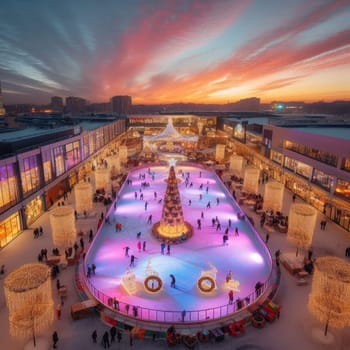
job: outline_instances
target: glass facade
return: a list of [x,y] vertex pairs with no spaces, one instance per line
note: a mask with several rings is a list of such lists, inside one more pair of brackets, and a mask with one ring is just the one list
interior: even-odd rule
[[49,183],[52,179],[53,175],[52,170],[52,165],[51,150],[44,150],[46,151],[42,151],[43,170],[44,175],[44,179],[45,183]]
[[0,166],[0,213],[6,209],[17,202],[18,196],[18,190],[17,181],[14,170],[14,164],[8,164]]
[[350,160],[349,158],[345,158],[342,160],[342,164],[341,169],[346,171],[350,172]]
[[280,165],[284,164],[283,163],[283,154],[275,151],[273,150],[271,150],[271,152],[270,156],[271,160],[275,162]]
[[41,196],[37,196],[37,197],[28,203],[25,207],[25,212],[26,222],[27,226],[29,226],[44,212],[44,208],[42,198]]
[[23,159],[20,167],[21,171],[21,179],[23,194],[24,196],[34,192],[41,188],[40,179],[40,171],[38,161],[38,155],[34,155]]
[[284,148],[295,152],[329,165],[336,167],[338,159],[335,155],[328,152],[321,151],[317,149],[307,146],[300,144],[287,140],[286,139]]
[[328,191],[330,191],[332,187],[334,182],[333,177],[328,175],[321,171],[316,169],[314,169],[312,177],[312,182],[327,190]]
[[285,165],[284,163],[285,168],[286,168],[294,172],[303,177],[308,179],[311,175],[312,167],[306,164],[289,157],[285,157]]
[[80,154],[80,146],[79,141],[76,141],[65,145],[66,163],[67,170],[71,169],[71,168],[79,163],[80,163],[81,159]]
[[54,158],[55,166],[55,173],[56,177],[60,176],[61,175],[65,172],[64,151],[64,150],[63,146],[58,146],[53,149]]
[[350,181],[348,181],[341,179],[337,179],[336,187],[335,190],[335,194],[343,197],[350,198]]
[[21,229],[20,221],[20,217],[18,212],[17,212],[5,219],[4,221],[0,222],[0,247],[4,246],[12,240],[20,233]]

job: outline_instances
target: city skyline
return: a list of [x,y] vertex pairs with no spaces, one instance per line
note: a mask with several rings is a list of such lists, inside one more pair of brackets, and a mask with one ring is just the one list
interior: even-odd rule
[[5,103],[47,103],[51,96],[81,96],[92,102],[105,102],[115,95],[131,95],[135,104],[170,103],[222,103],[233,102],[253,96],[259,97],[263,103],[279,100],[327,101],[349,99],[350,43],[350,3],[345,0],[328,1],[322,0],[305,2],[301,0],[284,1],[235,1],[231,0],[211,1],[104,1],[101,7],[96,2],[76,1],[49,2],[41,0],[30,2],[19,0],[4,0],[0,10],[0,76]]

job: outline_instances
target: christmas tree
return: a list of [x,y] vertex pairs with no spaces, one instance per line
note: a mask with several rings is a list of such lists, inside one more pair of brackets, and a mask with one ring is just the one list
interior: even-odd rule
[[186,240],[190,234],[192,236],[192,226],[188,223],[184,221],[183,213],[180,194],[178,188],[178,183],[180,181],[176,178],[174,166],[170,166],[169,175],[167,181],[167,187],[164,198],[163,205],[162,216],[160,222],[156,223],[153,228],[153,233],[159,238],[167,240],[170,243],[177,243]]

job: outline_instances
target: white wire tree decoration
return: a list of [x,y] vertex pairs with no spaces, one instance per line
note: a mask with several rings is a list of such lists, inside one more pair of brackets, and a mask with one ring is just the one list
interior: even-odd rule
[[325,323],[324,335],[326,336],[328,331],[328,327],[342,328],[350,325],[350,264],[342,259],[335,257],[328,256],[318,258],[315,263],[315,269],[313,277],[311,294],[309,296],[308,307],[312,314],[321,322]]
[[32,337],[34,346],[36,346],[36,335],[46,330],[50,325],[54,318],[54,304],[52,296],[50,273],[50,268],[43,264],[36,263],[32,264],[27,264],[22,266],[8,275],[4,282],[4,286],[5,298],[9,313],[9,325],[10,335],[15,337],[28,338]]
[[259,178],[260,174],[260,169],[250,167],[245,169],[245,173],[244,177],[243,186],[242,190],[245,192],[252,193],[258,193]]
[[50,220],[53,242],[55,246],[65,249],[72,246],[76,240],[76,231],[74,209],[69,206],[62,206],[55,209],[50,215]]
[[80,213],[91,211],[93,207],[93,189],[91,183],[87,182],[80,182],[74,187],[75,199],[75,207],[77,212]]
[[309,205],[301,203],[296,203],[291,206],[289,213],[289,222],[288,226],[287,239],[296,246],[296,257],[300,249],[307,249],[311,246],[315,227],[316,221],[316,210]]
[[282,211],[283,202],[284,190],[284,185],[276,181],[269,181],[265,186],[264,196],[264,200],[263,205],[265,210],[272,210],[276,212],[278,211]]

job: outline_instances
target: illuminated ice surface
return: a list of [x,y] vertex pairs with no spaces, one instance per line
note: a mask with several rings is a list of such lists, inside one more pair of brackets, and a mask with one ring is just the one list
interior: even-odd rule
[[[192,237],[183,243],[171,245],[170,255],[162,255],[159,241],[151,234],[152,224],[146,223],[151,213],[153,225],[161,219],[162,205],[159,201],[165,193],[169,167],[161,165],[135,168],[129,172],[128,179],[133,182],[129,185],[125,182],[118,196],[116,209],[112,206],[108,214],[110,222],[103,225],[96,236],[86,257],[86,264],[94,263],[97,267],[96,272],[89,280],[92,286],[108,297],[119,300],[121,311],[125,311],[125,304],[139,306],[139,317],[145,319],[171,321],[177,321],[182,310],[187,310],[187,316],[193,311],[217,308],[213,316],[218,318],[218,313],[226,314],[228,300],[228,290],[225,280],[227,274],[231,269],[234,280],[240,281],[239,292],[234,293],[235,298],[244,298],[253,292],[257,281],[264,282],[269,278],[272,268],[271,257],[264,243],[247,221],[238,219],[237,214],[241,210],[213,170],[183,163],[177,165],[175,169],[177,177],[182,180],[178,185],[182,203],[185,220],[193,225],[194,233]],[[216,289],[209,295],[201,293],[197,287],[197,282],[203,270],[211,269],[210,263],[217,268]],[[157,294],[146,293],[143,284],[146,274],[147,263],[152,257],[152,269],[158,273],[163,282],[163,289]],[[130,264],[130,257],[125,256],[125,247],[130,247],[129,255],[136,256],[135,266],[131,268],[136,277],[137,292],[130,295],[120,283]],[[230,219],[232,223],[229,232],[228,245],[223,245],[223,235]],[[139,252],[137,234],[141,231],[140,242],[146,241],[146,251]],[[190,315],[194,320],[207,318],[209,313],[202,312]],[[217,216],[221,224],[221,230],[212,225],[212,219]],[[170,273],[176,277],[176,289],[170,286]],[[204,213],[201,230],[197,229],[197,220],[201,218],[201,212]],[[115,222],[122,223],[122,232],[115,232]],[[185,177],[190,174],[188,187],[185,184]],[[143,181],[149,183],[150,187],[142,188]],[[234,235],[236,226],[240,236]],[[139,200],[142,192],[144,200]],[[206,207],[210,200],[211,208]],[[146,200],[149,203],[145,211]],[[157,313],[149,310],[161,310]],[[162,311],[171,311],[168,315]],[[140,178],[143,173],[146,179]],[[203,190],[199,188],[203,183]]]

